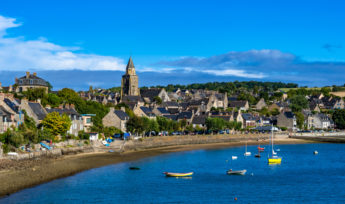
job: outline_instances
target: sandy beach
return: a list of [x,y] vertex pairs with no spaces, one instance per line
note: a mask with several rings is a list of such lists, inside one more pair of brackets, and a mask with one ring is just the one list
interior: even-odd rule
[[[0,196],[5,196],[23,189],[37,185],[59,178],[70,176],[77,173],[90,169],[118,163],[131,161],[154,156],[173,152],[194,150],[199,149],[218,149],[244,145],[244,142],[230,142],[228,143],[196,144],[190,145],[183,145],[149,149],[141,151],[133,151],[122,153],[86,153],[75,155],[70,155],[58,157],[34,159],[35,160],[9,161],[0,161]],[[278,144],[291,144],[312,143],[313,141],[302,140],[298,139],[279,139],[274,142]],[[247,143],[250,145],[255,145],[259,142],[252,141]],[[267,144],[268,141],[262,142],[259,144]]]

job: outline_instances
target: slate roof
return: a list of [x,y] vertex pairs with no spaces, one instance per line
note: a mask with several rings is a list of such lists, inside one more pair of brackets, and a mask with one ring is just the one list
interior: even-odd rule
[[191,119],[193,115],[193,113],[191,112],[182,112],[178,114],[178,119]]
[[171,114],[164,108],[160,107],[156,109],[160,112],[160,113],[164,115],[165,114]]
[[245,107],[245,106],[247,102],[248,101],[230,101],[229,103],[229,107]]
[[52,108],[50,109],[46,109],[46,110],[48,113],[57,112],[61,115],[64,114],[71,116],[75,116],[74,115],[77,117],[80,117],[80,115],[75,109],[71,108],[70,109],[64,108],[63,109],[57,108]]
[[151,111],[153,110],[145,106],[141,106],[140,108],[146,115],[150,117],[154,117],[156,115]]
[[27,76],[24,76],[18,79],[17,84],[20,85],[28,85],[33,86],[37,85],[42,86],[48,86],[47,82],[41,78],[34,75],[35,74],[30,74],[27,79]]
[[192,124],[199,124],[204,125],[206,122],[206,118],[208,117],[204,116],[195,116],[192,121]]
[[7,98],[5,98],[4,101],[7,105],[8,106],[15,112],[18,113],[18,106],[15,105],[12,101]]
[[39,103],[29,102],[28,104],[36,116],[37,116],[38,120],[43,120],[45,118],[46,114],[45,110],[44,109]]
[[162,106],[167,107],[175,106],[178,107],[179,105],[177,102],[173,101],[166,101],[168,102],[164,102],[163,101]]
[[128,120],[129,118],[129,116],[127,115],[128,114],[121,110],[114,110],[115,115],[116,115],[122,120]]
[[179,109],[177,108],[168,108],[168,112],[171,114],[175,114],[179,113]]
[[141,97],[139,96],[123,96],[122,101],[123,102],[142,102],[143,101]]
[[151,102],[154,100],[154,97],[157,97],[161,91],[163,89],[154,88],[152,89],[140,89],[140,95],[144,98],[149,98]]
[[290,119],[294,118],[294,116],[293,112],[284,112],[284,114],[286,118],[290,118]]
[[255,120],[255,117],[252,115],[248,113],[242,113],[242,118],[247,121],[250,120]]

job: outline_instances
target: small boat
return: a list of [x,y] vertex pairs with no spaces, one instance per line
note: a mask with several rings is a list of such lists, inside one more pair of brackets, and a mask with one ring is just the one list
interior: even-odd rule
[[248,171],[244,169],[245,170],[237,170],[235,171],[231,169],[226,172],[228,175],[246,175],[244,174]]
[[282,157],[277,156],[277,154],[274,150],[274,146],[273,139],[274,141],[273,131],[273,127],[272,125],[271,134],[271,141],[272,155],[268,158],[268,162],[269,166],[271,164],[281,164],[282,158]]
[[315,150],[314,153],[314,155],[317,155],[318,153],[319,152]]
[[140,168],[138,167],[129,167],[130,170],[140,170]]
[[245,151],[244,156],[251,156],[251,152],[248,152],[247,149],[247,142],[246,140]]
[[232,160],[235,160],[239,157],[236,156],[232,156]]
[[260,150],[258,154],[255,154],[256,159],[257,158],[261,158],[260,152]]
[[194,172],[182,173],[177,173],[167,172],[163,172],[163,174],[164,174],[168,177],[187,177],[192,176]]
[[263,147],[258,146],[257,149],[258,147],[258,151],[264,151],[266,149]]

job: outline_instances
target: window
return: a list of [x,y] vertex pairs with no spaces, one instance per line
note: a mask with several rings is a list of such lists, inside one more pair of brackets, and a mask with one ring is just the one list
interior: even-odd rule
[[92,122],[91,119],[92,118],[86,118],[86,123],[89,124]]

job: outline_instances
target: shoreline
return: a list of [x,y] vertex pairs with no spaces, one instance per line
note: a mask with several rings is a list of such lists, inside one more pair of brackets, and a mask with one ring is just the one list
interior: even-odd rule
[[[195,144],[177,145],[144,149],[145,150],[132,150],[121,153],[97,152],[87,153],[83,153],[75,155],[67,155],[59,157],[44,158],[26,161],[12,161],[20,163],[13,169],[5,169],[0,171],[0,179],[1,183],[0,188],[0,197],[7,196],[18,191],[45,183],[53,180],[70,176],[84,171],[109,165],[138,160],[145,158],[169,153],[205,149],[221,149],[239,146],[242,146],[246,143],[243,141],[236,141],[231,142],[216,143],[200,144]],[[274,144],[296,144],[315,143],[315,141],[287,138],[285,139],[276,139]],[[255,141],[248,141],[248,145],[268,144],[268,141],[261,142]]]

